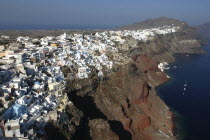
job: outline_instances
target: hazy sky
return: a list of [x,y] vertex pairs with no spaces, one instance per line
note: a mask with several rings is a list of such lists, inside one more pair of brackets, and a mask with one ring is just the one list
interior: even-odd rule
[[56,25],[110,25],[122,25],[140,21],[147,19],[156,17],[165,16],[176,18],[186,21],[193,25],[202,23],[206,22],[210,22],[210,0],[0,0],[0,24],[25,24],[29,25],[33,24]]

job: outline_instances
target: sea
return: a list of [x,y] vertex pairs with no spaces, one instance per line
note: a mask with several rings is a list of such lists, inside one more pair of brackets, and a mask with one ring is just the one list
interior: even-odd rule
[[210,43],[202,48],[207,52],[204,54],[176,54],[176,61],[170,65],[170,69],[165,71],[171,78],[170,80],[157,88],[158,95],[159,95],[175,114],[174,122],[177,128],[177,132],[179,140],[210,140]]
[[117,27],[116,25],[74,25],[62,24],[56,25],[58,24],[50,24],[46,25],[38,24],[34,24],[30,25],[26,24],[25,25],[19,24],[0,24],[0,30],[29,30],[63,30],[67,29],[65,30],[72,29],[111,29]]

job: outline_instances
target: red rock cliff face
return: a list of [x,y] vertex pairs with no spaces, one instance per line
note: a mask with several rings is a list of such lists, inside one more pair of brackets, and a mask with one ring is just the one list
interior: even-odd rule
[[[148,140],[153,139],[173,139],[173,130],[174,128],[172,120],[172,114],[169,109],[156,94],[153,87],[154,87],[167,80],[166,74],[162,73],[158,68],[156,63],[151,59],[145,55],[141,55],[133,58],[133,63],[125,66],[121,67],[119,71],[111,75],[109,80],[102,83],[99,87],[97,91],[93,96],[95,98],[95,102],[97,106],[108,118],[108,120],[116,120],[122,123],[124,129],[128,131],[132,135],[132,139],[137,140],[144,139]],[[162,133],[161,135],[160,130]]]

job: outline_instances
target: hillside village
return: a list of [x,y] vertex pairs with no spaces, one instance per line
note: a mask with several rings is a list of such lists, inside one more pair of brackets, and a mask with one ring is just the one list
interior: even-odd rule
[[[120,51],[116,48],[116,44],[122,44],[126,41],[125,38],[129,36],[137,40],[145,42],[153,37],[157,35],[164,35],[174,33],[178,31],[180,27],[168,26],[150,29],[138,30],[110,31],[100,32],[92,34],[63,34],[59,36],[48,36],[41,38],[18,37],[17,40],[7,45],[0,45],[0,97],[1,131],[0,136],[32,139],[36,136],[46,135],[44,129],[48,121],[51,120],[57,121],[64,108],[63,106],[68,100],[67,94],[63,92],[66,84],[66,74],[69,78],[76,79],[87,79],[94,68],[97,72],[98,77],[102,78],[107,71],[111,71],[114,66],[121,64],[109,57],[109,54],[113,53],[117,53]],[[63,67],[69,67],[72,71],[68,73],[63,73]],[[10,40],[10,36],[1,36],[1,40]],[[160,68],[162,69],[162,64]]]

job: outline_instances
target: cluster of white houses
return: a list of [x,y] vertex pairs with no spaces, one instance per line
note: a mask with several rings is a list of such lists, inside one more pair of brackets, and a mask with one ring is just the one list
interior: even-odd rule
[[[66,66],[73,70],[69,73],[74,78],[82,79],[87,78],[93,69],[97,69],[98,75],[99,77],[103,77],[104,69],[111,69],[115,63],[106,55],[112,52],[118,52],[115,46],[115,42],[123,43],[126,41],[122,38],[126,36],[131,36],[136,39],[146,41],[148,38],[157,34],[168,34],[176,32],[179,27],[165,26],[164,27],[133,31],[109,31],[86,35],[82,34],[73,34],[69,35],[65,34],[54,37],[49,36],[39,39],[41,38],[18,37],[16,43],[11,43],[7,46],[0,46],[0,112],[2,116],[1,118],[2,122],[0,127],[7,137],[30,138],[38,134],[45,135],[44,128],[49,119],[57,119],[58,115],[62,110],[60,106],[61,101],[64,95],[66,99],[66,94],[62,92],[65,87],[66,81],[61,67]],[[4,36],[2,36],[8,38],[10,37]]]

